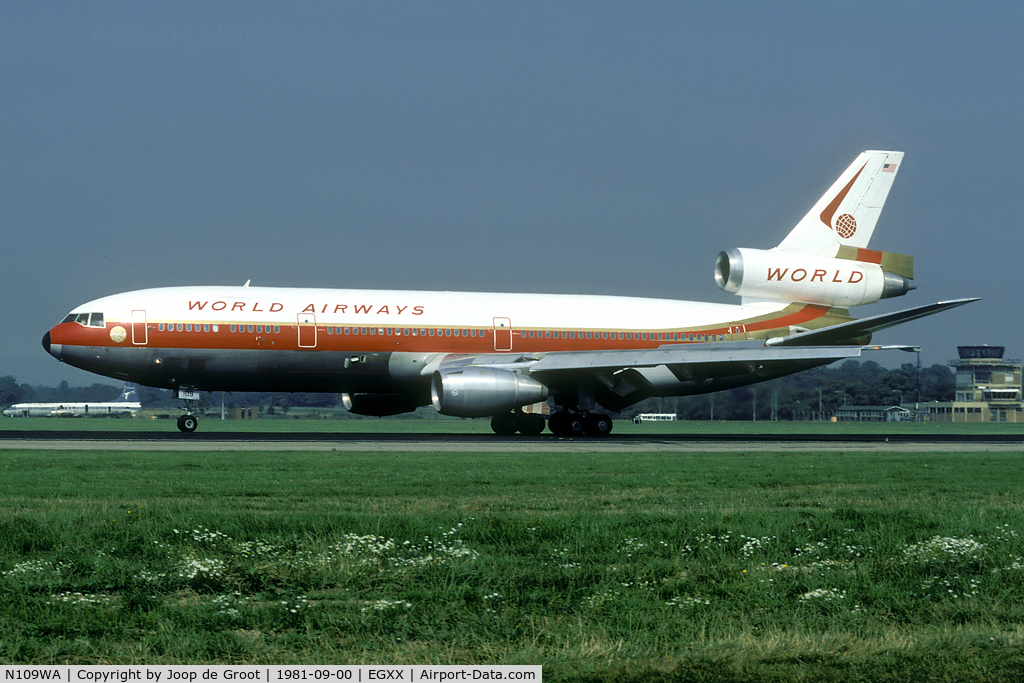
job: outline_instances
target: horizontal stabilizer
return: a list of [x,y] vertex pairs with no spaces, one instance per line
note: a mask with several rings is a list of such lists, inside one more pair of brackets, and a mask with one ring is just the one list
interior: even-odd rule
[[848,344],[853,340],[896,325],[911,321],[979,300],[979,298],[966,298],[951,301],[941,302],[896,312],[869,317],[818,329],[769,340],[766,345],[774,347],[785,346],[819,346],[837,344]]

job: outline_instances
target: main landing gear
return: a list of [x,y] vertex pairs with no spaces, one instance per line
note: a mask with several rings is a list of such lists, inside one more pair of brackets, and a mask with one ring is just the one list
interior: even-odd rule
[[[563,410],[552,414],[546,423],[552,433],[559,436],[607,436],[612,431],[612,420],[608,415],[596,413],[577,413]],[[518,411],[496,415],[491,420],[492,431],[501,436],[511,436],[517,433],[528,436],[541,435],[545,426],[545,421],[542,415],[534,413],[523,413]]]
[[519,411],[495,415],[491,421],[492,430],[497,434],[503,436],[511,436],[517,433],[527,436],[535,436],[543,433],[545,422],[543,415],[532,413],[523,413]]
[[559,436],[608,436],[612,429],[612,420],[608,415],[597,413],[578,413],[562,410],[551,415],[548,426],[552,433]]

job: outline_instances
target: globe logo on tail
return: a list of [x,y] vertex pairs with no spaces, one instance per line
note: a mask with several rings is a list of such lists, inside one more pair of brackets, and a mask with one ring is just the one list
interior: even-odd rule
[[852,215],[844,213],[837,217],[835,224],[835,229],[839,236],[844,239],[849,239],[855,234],[857,227],[856,219]]

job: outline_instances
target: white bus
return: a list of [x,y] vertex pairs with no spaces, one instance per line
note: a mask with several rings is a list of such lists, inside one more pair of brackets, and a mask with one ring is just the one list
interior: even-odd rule
[[676,413],[642,413],[635,416],[633,420],[635,424],[639,424],[643,422],[652,421],[676,421]]

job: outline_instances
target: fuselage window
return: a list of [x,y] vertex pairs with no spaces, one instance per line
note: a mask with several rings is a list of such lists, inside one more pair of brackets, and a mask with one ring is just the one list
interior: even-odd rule
[[369,332],[371,336],[376,334],[376,328],[369,328]]
[[694,340],[692,339],[694,338],[692,333],[691,332],[688,336],[688,340],[690,341]]
[[164,331],[165,328],[163,323],[160,323],[157,325],[158,331]]
[[346,335],[350,335],[351,331],[351,328],[347,327],[345,327],[344,330],[344,334]]
[[386,331],[387,336],[393,336],[393,328],[387,328]]
[[179,323],[177,324],[176,325],[176,330],[179,332],[183,331],[184,327],[183,324]]
[[471,329],[470,332],[470,336],[472,337],[476,337],[477,335],[476,331],[475,329]]
[[435,332],[433,328],[429,328],[427,332],[429,337],[430,335],[432,338],[435,334]]
[[624,333],[622,332],[618,332],[618,340],[623,340],[624,338]]
[[204,327],[204,332],[210,332],[210,325],[206,324],[204,324],[203,329]]
[[569,334],[569,338],[571,339],[575,339],[575,331],[570,331]]
[[229,329],[230,329],[230,332],[235,333],[237,330],[236,325],[232,324]]
[[185,327],[185,331],[190,332],[194,331],[193,330],[193,328],[192,324],[186,324]]
[[464,329],[462,331],[462,336],[467,337],[468,335],[468,330]]
[[368,332],[368,328],[361,328],[361,333],[362,335],[366,335]]

